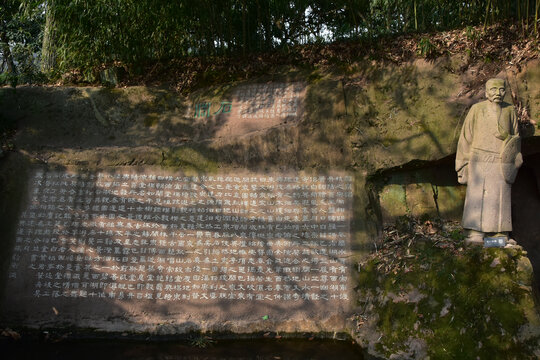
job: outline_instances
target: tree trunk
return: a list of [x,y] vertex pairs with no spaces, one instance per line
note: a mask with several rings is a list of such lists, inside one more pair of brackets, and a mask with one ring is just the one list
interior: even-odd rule
[[246,12],[246,4],[245,0],[243,0],[242,3],[242,44],[243,42],[242,51],[242,55],[246,57],[247,37],[247,28],[246,19],[247,15]]
[[[258,29],[259,27],[259,25],[263,25],[263,20],[261,14],[261,6],[259,0],[256,0],[257,16],[257,20],[256,25]],[[261,34],[257,36],[258,44],[258,49],[256,49],[260,51],[263,50],[264,45],[263,44],[264,40],[264,36]]]
[[41,59],[41,70],[46,73],[54,70],[56,63],[55,28],[55,23],[53,13],[51,10],[54,6],[54,0],[48,0],[46,8],[46,19],[43,40]]
[[355,36],[357,35],[357,31],[359,26],[358,23],[355,13],[355,8],[354,4],[350,1],[348,1],[348,7],[350,11],[354,23],[354,27],[352,35]]
[[7,65],[7,72],[15,74],[16,72],[16,66],[15,66],[13,58],[7,37],[6,33],[2,32],[4,33],[0,33],[0,44],[2,48],[2,51],[4,59]]
[[517,5],[516,3],[516,5],[518,14],[518,20],[520,23],[521,26],[521,4],[520,0],[516,0]]
[[265,50],[269,50],[273,47],[272,40],[273,42],[272,35],[272,15],[270,6],[270,2],[266,2],[266,16],[264,17],[265,39]]

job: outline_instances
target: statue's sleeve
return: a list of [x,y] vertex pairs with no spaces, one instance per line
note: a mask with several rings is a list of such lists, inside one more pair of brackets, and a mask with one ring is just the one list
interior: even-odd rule
[[510,116],[511,122],[510,127],[511,125],[511,134],[515,136],[519,136],[519,129],[517,115],[514,107],[512,107]]
[[463,184],[467,184],[467,166],[469,162],[471,152],[473,135],[474,123],[476,116],[477,108],[474,104],[465,119],[460,135],[458,142],[456,156],[455,169],[458,174],[458,181]]

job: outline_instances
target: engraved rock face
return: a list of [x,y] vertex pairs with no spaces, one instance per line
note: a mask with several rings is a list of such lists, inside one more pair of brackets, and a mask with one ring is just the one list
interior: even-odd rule
[[231,95],[224,99],[204,100],[197,100],[188,110],[187,116],[194,118],[197,123],[206,128],[213,125],[217,127],[214,137],[220,138],[236,137],[264,130],[269,128],[298,122],[304,114],[304,100],[307,88],[305,83],[298,82],[296,83],[267,83],[242,85],[233,90]]
[[352,177],[339,173],[316,176],[303,176],[299,174],[258,174],[254,173],[187,176],[176,173],[135,172],[131,170],[112,172],[82,173],[37,169],[31,180],[27,205],[20,218],[9,274],[6,311],[9,316],[27,315],[33,324],[61,319],[75,324],[96,326],[106,313],[122,313],[125,320],[149,327],[169,319],[183,324],[190,319],[198,328],[206,318],[216,319],[203,326],[219,326],[223,322],[237,320],[256,322],[263,318],[281,321],[310,315],[324,320],[346,310],[350,299],[350,267],[347,260],[350,254],[349,226],[352,198]]

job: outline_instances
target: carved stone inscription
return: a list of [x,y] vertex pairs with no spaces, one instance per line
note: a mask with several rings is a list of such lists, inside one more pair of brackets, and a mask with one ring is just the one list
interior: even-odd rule
[[28,204],[20,217],[9,274],[9,286],[22,296],[36,299],[83,299],[87,301],[156,302],[169,303],[242,302],[275,304],[346,303],[349,299],[349,268],[346,260],[350,252],[349,225],[352,196],[352,178],[343,174],[318,176],[249,174],[204,176],[158,175],[127,172],[76,173],[39,170],[32,176]]
[[306,87],[305,83],[267,83],[243,85],[234,89],[229,97],[225,99],[210,101],[203,100],[194,102],[190,108],[188,116],[192,116],[196,121],[211,132],[217,137],[224,137],[237,136],[291,123],[301,118],[304,110],[303,102],[306,92]]
[[239,104],[239,115],[244,119],[270,119],[279,118],[296,117],[300,115],[301,107],[301,101],[305,93],[305,85],[298,83],[290,84],[278,83],[272,84],[257,84],[242,86],[236,90],[235,96]]

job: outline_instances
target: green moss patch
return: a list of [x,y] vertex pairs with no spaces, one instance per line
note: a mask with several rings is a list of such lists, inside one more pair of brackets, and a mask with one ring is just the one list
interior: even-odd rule
[[[371,344],[381,356],[389,357],[393,354],[399,354],[403,356],[418,357],[422,352],[434,359],[490,358],[513,359],[527,359],[539,355],[540,326],[538,309],[535,305],[531,289],[532,273],[518,263],[528,260],[522,248],[503,249],[464,248],[462,240],[457,239],[457,225],[415,221],[408,229],[388,228],[382,249],[361,264],[358,277],[359,301],[363,310],[362,319],[376,319],[371,322],[374,332],[379,333],[378,341]],[[370,326],[366,324],[359,327],[359,334],[366,334],[362,326]],[[419,343],[424,345],[422,351],[417,347]]]
[[185,147],[173,148],[163,152],[163,160],[161,165],[168,168],[177,168],[188,173],[213,173],[217,171],[218,167],[217,161],[213,159],[213,154],[207,149],[202,147],[198,148],[185,146]]
[[151,127],[156,125],[159,121],[159,115],[154,113],[150,113],[152,114],[148,114],[144,119],[144,125],[147,127]]

